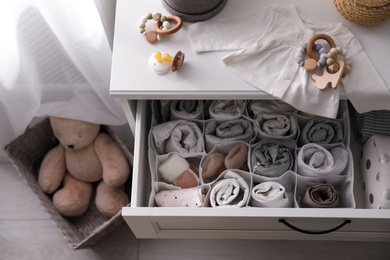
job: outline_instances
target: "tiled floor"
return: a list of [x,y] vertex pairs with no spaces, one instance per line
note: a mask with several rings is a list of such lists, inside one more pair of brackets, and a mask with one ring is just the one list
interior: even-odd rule
[[101,240],[91,249],[74,250],[70,247],[28,187],[11,164],[1,162],[0,169],[0,259],[34,260],[39,259],[94,259],[101,260],[132,259],[147,260],[206,259],[226,260],[235,259],[265,259],[269,260],[278,259],[330,259],[334,260],[342,259],[367,260],[390,259],[390,243],[319,241],[280,241],[248,240],[137,240],[125,224]]

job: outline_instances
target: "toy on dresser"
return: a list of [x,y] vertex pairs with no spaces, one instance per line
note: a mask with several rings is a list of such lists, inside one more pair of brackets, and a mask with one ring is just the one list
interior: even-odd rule
[[[335,43],[331,37],[325,34],[317,34],[310,39],[307,44],[303,44],[297,51],[296,55],[297,63],[305,68],[309,72],[315,71],[318,68],[324,67],[322,75],[312,74],[312,78],[316,83],[317,87],[322,90],[330,86],[335,89],[337,86],[341,78],[351,71],[352,63],[346,49],[342,49],[341,47],[336,47]],[[321,45],[314,42],[320,39],[323,39],[329,44],[330,48],[329,52]],[[313,49],[319,52],[320,58],[316,57],[313,53]],[[309,58],[304,61],[303,55],[306,52]],[[343,60],[338,56],[343,56],[345,60]]]
[[53,194],[53,206],[64,216],[71,217],[83,215],[88,209],[94,190],[94,183],[98,183],[96,190],[96,196],[95,203],[99,211],[106,216],[111,217],[115,215],[121,208],[129,203],[129,199],[124,190],[124,185],[129,176],[129,164],[124,154],[108,134],[101,132],[101,126],[97,124],[81,121],[54,117],[50,117],[50,124],[54,134],[60,143],[49,151],[45,156],[43,160],[39,171],[38,182],[42,190],[48,194]]

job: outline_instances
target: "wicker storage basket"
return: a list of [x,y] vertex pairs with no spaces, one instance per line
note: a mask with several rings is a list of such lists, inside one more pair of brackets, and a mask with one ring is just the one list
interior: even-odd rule
[[[114,216],[109,218],[101,214],[97,209],[94,203],[93,197],[86,213],[79,217],[66,218],[59,214],[52,204],[51,197],[42,192],[37,182],[37,178],[41,162],[43,158],[49,150],[59,143],[54,136],[48,119],[45,119],[30,129],[7,145],[5,149],[11,161],[29,187],[40,201],[43,207],[73,249],[78,249],[90,247],[124,222],[120,211]],[[131,169],[133,158],[127,149],[121,142],[117,136],[113,134],[109,127],[102,125],[102,130],[112,137],[115,142],[121,147],[127,158]],[[131,177],[130,177],[126,184],[126,190],[130,198]]]
[[385,21],[390,18],[390,0],[334,0],[334,3],[339,13],[345,17],[349,21],[362,25],[374,25]]

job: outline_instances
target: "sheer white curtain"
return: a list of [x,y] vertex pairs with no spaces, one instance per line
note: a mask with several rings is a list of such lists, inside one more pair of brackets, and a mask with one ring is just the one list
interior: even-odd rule
[[[126,123],[125,116],[121,108],[119,101],[109,96],[109,86],[111,63],[111,50],[97,10],[94,0],[14,0],[2,2],[0,10],[0,30],[1,34],[0,47],[0,142],[1,148],[24,131],[34,117],[44,117],[51,115],[110,125],[122,125]],[[5,155],[1,149],[0,157]]]

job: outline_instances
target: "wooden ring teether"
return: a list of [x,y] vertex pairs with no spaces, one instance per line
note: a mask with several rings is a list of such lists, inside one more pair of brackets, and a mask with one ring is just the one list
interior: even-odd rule
[[[315,41],[321,39],[327,41],[330,46],[330,48],[335,48],[336,46],[334,40],[329,36],[325,34],[316,34],[318,35],[314,35],[308,42],[307,46],[312,46]],[[313,48],[307,47],[307,53],[308,57],[317,61],[320,59],[314,55],[312,49]]]
[[161,21],[158,21],[155,26],[155,30],[158,34],[163,35],[170,35],[175,33],[181,29],[183,23],[181,18],[177,16],[168,16],[167,19],[168,22],[174,22],[178,23],[172,28],[165,30],[161,29],[162,23]]

